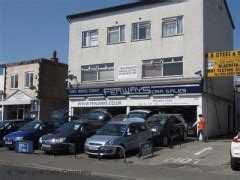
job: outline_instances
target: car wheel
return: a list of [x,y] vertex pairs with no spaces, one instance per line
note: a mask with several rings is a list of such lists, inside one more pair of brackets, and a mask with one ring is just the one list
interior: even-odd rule
[[188,132],[184,131],[182,136],[182,140],[185,141],[187,141],[187,133]]
[[78,147],[77,148],[77,143],[75,142],[71,142],[71,144],[74,144],[74,147],[70,147],[70,145],[68,149],[70,154],[75,152],[76,153],[77,153]]
[[[117,148],[117,153],[116,153],[118,158],[120,159],[124,158],[124,153],[122,148]],[[125,149],[124,146],[123,148]]]
[[239,168],[233,158],[231,156],[231,168],[234,172],[235,171],[239,170]]
[[164,147],[168,146],[169,142],[168,136],[165,135],[162,140],[162,144]]

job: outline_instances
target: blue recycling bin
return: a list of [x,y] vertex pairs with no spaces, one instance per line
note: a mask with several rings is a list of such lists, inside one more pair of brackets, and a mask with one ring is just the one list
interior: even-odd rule
[[32,154],[34,153],[34,143],[31,141],[18,141],[16,142],[15,143],[15,152],[19,153],[23,153]]

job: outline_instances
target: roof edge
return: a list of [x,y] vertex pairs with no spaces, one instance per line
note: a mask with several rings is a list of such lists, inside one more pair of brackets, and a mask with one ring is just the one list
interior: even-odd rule
[[149,4],[157,3],[167,1],[165,0],[151,0],[147,1],[142,1],[125,4],[121,4],[121,5],[114,6],[98,9],[88,11],[74,14],[66,16],[67,20],[70,22],[71,19],[86,17],[88,16],[100,14],[104,13],[111,12],[119,10],[132,8]]
[[235,29],[235,27],[233,19],[229,9],[228,2],[227,4],[226,0],[224,0],[224,2],[228,15],[230,19],[231,24],[233,29]]

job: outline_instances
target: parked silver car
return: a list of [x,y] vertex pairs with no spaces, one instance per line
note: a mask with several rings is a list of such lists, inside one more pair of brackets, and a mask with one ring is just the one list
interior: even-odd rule
[[86,140],[84,148],[85,148],[85,152],[90,155],[98,155],[98,150],[100,146],[105,146],[100,149],[100,155],[103,156],[108,156],[117,155],[121,158],[123,155],[121,148],[113,147],[115,145],[121,146],[126,150],[124,151],[129,151],[138,149],[140,145],[141,144],[145,142],[152,141],[152,135],[150,131],[145,124],[146,123],[125,120],[123,121],[112,121],[108,123],[102,128],[97,132],[97,134],[91,137]]

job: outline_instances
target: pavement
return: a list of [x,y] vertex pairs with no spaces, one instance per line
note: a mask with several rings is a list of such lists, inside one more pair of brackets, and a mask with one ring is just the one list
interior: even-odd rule
[[67,171],[90,172],[91,177],[102,177],[118,179],[157,179],[161,176],[161,179],[170,179],[181,174],[181,176],[176,179],[191,179],[190,177],[194,176],[194,179],[201,179],[201,177],[208,175],[209,179],[219,179],[219,177],[229,179],[240,179],[240,172],[235,172],[230,169],[230,162],[229,153],[231,140],[222,138],[223,139],[218,139],[210,140],[206,143],[192,139],[181,145],[176,144],[170,149],[167,147],[156,147],[153,156],[148,156],[144,158],[140,158],[135,156],[134,152],[127,154],[127,163],[124,163],[122,159],[116,159],[114,158],[99,160],[95,158],[89,158],[86,154],[82,153],[78,154],[76,160],[73,155],[62,155],[56,156],[44,154],[40,151],[36,151],[33,155],[29,154],[15,153],[14,151],[10,151],[5,148],[0,148],[0,165],[19,167],[32,168],[55,171]]

